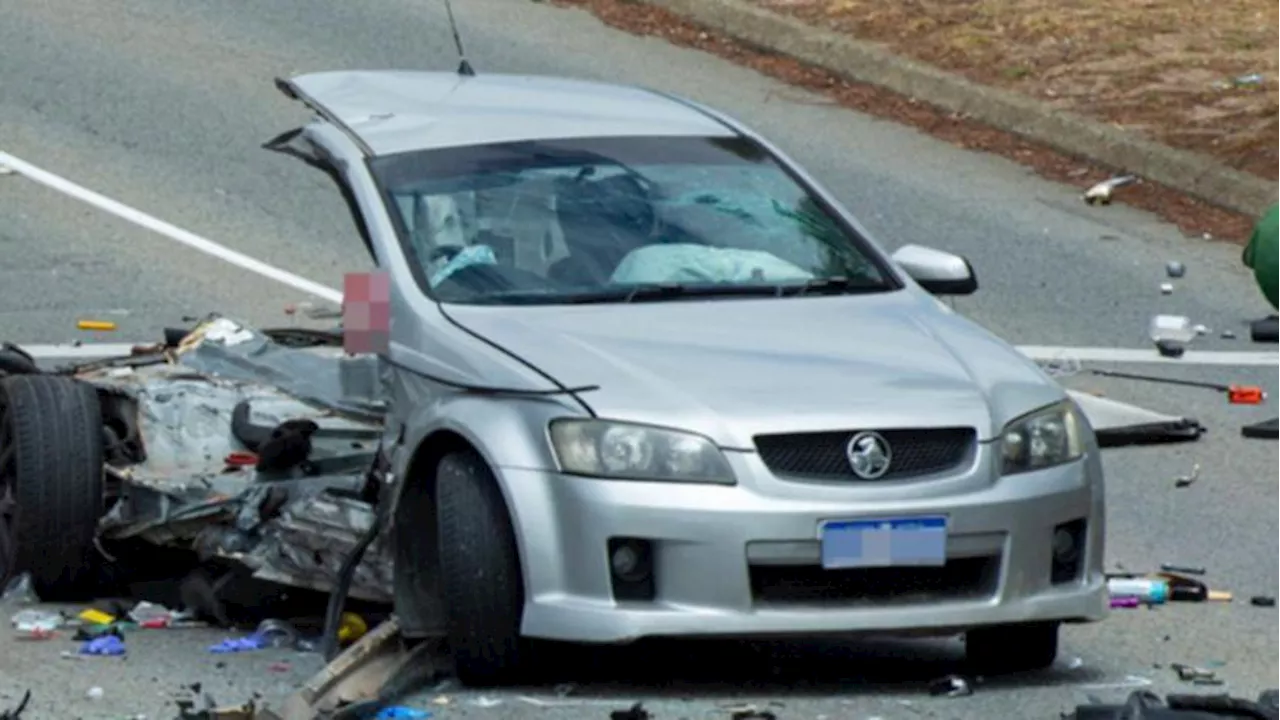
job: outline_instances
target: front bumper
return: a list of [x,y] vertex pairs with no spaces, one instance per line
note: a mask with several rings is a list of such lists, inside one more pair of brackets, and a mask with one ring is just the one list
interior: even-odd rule
[[[529,637],[588,642],[623,642],[649,636],[749,636],[828,633],[945,634],[985,625],[1045,620],[1096,621],[1106,616],[1107,600],[1102,569],[1104,512],[1101,466],[1096,453],[1076,463],[1012,477],[995,478],[991,449],[983,446],[963,472],[940,477],[885,483],[841,484],[786,481],[773,477],[753,453],[730,453],[739,484],[733,487],[589,479],[539,470],[499,468],[514,520],[528,590],[522,632]],[[947,565],[945,569],[823,571],[819,559],[819,524],[826,520],[929,515],[948,516]],[[642,538],[652,545],[655,595],[648,601],[615,601],[607,542],[616,537]],[[1080,573],[1068,580],[1051,581],[1053,528],[1074,521],[1084,522]]]

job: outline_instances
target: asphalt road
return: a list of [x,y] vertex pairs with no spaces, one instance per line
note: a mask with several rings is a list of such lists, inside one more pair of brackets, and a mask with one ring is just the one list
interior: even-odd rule
[[[341,203],[324,177],[293,160],[258,149],[263,141],[306,120],[306,113],[273,90],[273,76],[322,69],[395,67],[450,69],[456,64],[438,0],[391,0],[354,4],[323,0],[223,3],[194,0],[98,0],[94,3],[0,1],[0,149],[210,239],[337,288],[343,272],[369,266]],[[1147,683],[1159,693],[1182,688],[1168,663],[1213,664],[1233,692],[1249,695],[1277,684],[1277,612],[1248,605],[1249,595],[1277,593],[1277,445],[1238,437],[1239,425],[1274,415],[1273,408],[1233,408],[1211,392],[1076,376],[1063,382],[1173,413],[1197,415],[1211,430],[1205,440],[1181,446],[1107,451],[1110,561],[1143,570],[1168,561],[1208,566],[1212,584],[1236,592],[1237,602],[1117,612],[1103,624],[1067,629],[1061,667],[1038,676],[986,681],[968,698],[930,698],[926,682],[952,669],[957,648],[946,644],[662,645],[567,659],[558,672],[577,689],[562,699],[550,685],[505,694],[440,691],[450,702],[433,706],[437,717],[595,718],[642,698],[659,719],[727,716],[726,703],[778,701],[778,718],[1050,718],[1090,695],[1111,700]],[[854,114],[715,58],[609,30],[584,13],[513,0],[467,0],[456,4],[470,54],[479,71],[553,73],[639,83],[685,94],[732,112],[765,132],[837,192],[887,247],[916,241],[968,255],[984,288],[958,308],[1018,344],[1141,347],[1151,313],[1184,313],[1216,331],[1200,344],[1207,349],[1258,349],[1216,335],[1268,310],[1238,261],[1239,247],[1183,238],[1171,226],[1122,206],[1089,209],[1070,188],[1040,180],[1006,161],[957,149],[899,126]],[[0,176],[0,337],[17,342],[56,343],[87,338],[74,327],[76,318],[106,318],[120,324],[109,340],[149,338],[186,316],[217,310],[260,324],[288,324],[282,309],[302,294],[196,253],[13,175]],[[213,659],[204,649],[218,633],[170,630],[130,638],[130,659],[62,660],[63,641],[18,644],[0,635],[0,710],[26,687],[37,696],[26,718],[173,716],[165,698],[185,683],[204,681],[222,703],[283,692],[318,664],[314,657],[293,657],[288,671],[274,672],[268,654]],[[1186,368],[1165,371],[1190,378],[1259,383],[1276,393],[1276,369]],[[1165,260],[1180,259],[1190,270],[1170,297],[1159,292]],[[1199,482],[1186,489],[1172,486],[1195,462],[1203,466]],[[102,700],[84,697],[92,685],[104,688]]]

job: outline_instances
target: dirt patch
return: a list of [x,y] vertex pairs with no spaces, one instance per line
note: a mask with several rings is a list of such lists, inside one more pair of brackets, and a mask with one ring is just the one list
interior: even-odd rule
[[[801,88],[823,94],[849,109],[909,125],[958,146],[997,154],[1034,169],[1044,178],[1084,188],[1112,175],[1105,168],[950,112],[944,111],[869,84],[849,82],[830,73],[784,57],[762,52],[694,25],[667,11],[631,0],[551,0],[556,4],[587,9],[608,25],[633,33],[661,37],[672,43],[709,52]],[[1246,241],[1256,219],[1228,211],[1162,185],[1146,182],[1118,190],[1116,200],[1148,210],[1174,223],[1186,234],[1241,243]],[[1276,138],[1273,101],[1271,144]],[[1273,178],[1276,154],[1273,145],[1270,149]],[[952,0],[963,5],[969,0]]]
[[753,0],[760,5],[857,38],[884,43],[891,50],[964,75],[976,81],[1024,93],[1062,109],[1105,120],[1173,146],[1213,156],[1231,166],[1274,181],[1277,176],[1277,54],[1280,49],[1280,6],[1273,0],[897,0]]

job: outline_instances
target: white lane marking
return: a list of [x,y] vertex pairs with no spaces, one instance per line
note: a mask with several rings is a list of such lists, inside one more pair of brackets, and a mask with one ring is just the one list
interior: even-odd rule
[[1107,362],[1145,364],[1215,365],[1228,366],[1280,366],[1280,351],[1202,351],[1188,350],[1179,358],[1164,357],[1155,349],[1142,349],[1087,347],[1017,346],[1018,350],[1032,359],[1044,361],[1059,360],[1077,360],[1083,362]]
[[[302,291],[341,305],[342,293],[293,273],[256,259],[161,220],[153,216],[95,192],[0,150],[0,167],[6,167],[49,188],[216,258]],[[1277,352],[1188,351],[1180,358],[1165,358],[1155,350],[1093,347],[1017,346],[1018,350],[1034,360],[1076,359],[1082,362],[1157,363],[1200,365],[1267,366],[1280,364]],[[53,353],[56,347],[77,347],[76,353],[65,357],[98,357],[103,355],[88,355],[88,346],[49,346],[31,346],[48,353],[43,357],[64,357]],[[120,344],[125,349],[121,354],[128,354],[130,345]]]
[[342,303],[342,293],[293,273],[271,265],[190,232],[86,188],[4,152],[0,150],[0,166],[6,167],[38,183],[111,214],[211,256],[296,289],[338,304]]

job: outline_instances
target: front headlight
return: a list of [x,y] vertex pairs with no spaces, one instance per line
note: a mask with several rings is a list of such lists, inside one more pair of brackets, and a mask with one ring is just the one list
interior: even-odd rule
[[661,481],[714,483],[732,485],[735,481],[732,471],[722,453],[708,438],[695,434],[643,425],[584,419],[559,419],[551,422],[549,430],[552,447],[562,471],[571,474],[605,478]]
[[1002,474],[1007,475],[1050,467],[1072,461],[1082,456],[1084,451],[1084,429],[1077,407],[1068,400],[1021,417],[1008,424],[1002,434],[1000,442],[1002,453]]

